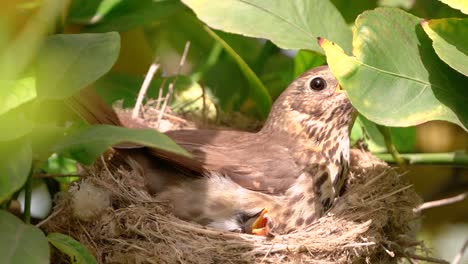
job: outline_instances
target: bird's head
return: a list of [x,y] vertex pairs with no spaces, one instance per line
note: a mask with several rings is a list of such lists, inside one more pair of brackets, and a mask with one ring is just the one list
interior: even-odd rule
[[338,82],[331,72],[328,66],[320,66],[305,72],[292,82],[282,94],[278,98],[275,102],[263,130],[269,130],[276,131],[286,129],[293,134],[302,134],[304,129],[310,129],[306,133],[317,136],[320,129],[326,130],[333,126],[333,129],[343,129],[348,131],[348,127],[352,121],[352,116],[353,108],[345,93],[341,88]]

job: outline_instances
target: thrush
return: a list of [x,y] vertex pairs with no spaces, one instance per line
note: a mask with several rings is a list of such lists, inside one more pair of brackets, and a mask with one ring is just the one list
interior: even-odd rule
[[[352,122],[353,107],[326,65],[305,72],[290,84],[276,100],[262,129],[255,133],[241,131],[196,129],[169,131],[165,134],[193,155],[192,159],[155,148],[148,148],[134,145],[120,150],[130,157],[130,163],[143,174],[149,191],[162,199],[168,200],[173,206],[175,215],[181,218],[225,230],[251,233],[259,228],[262,235],[267,228],[270,233],[285,233],[310,224],[327,210],[339,194],[348,173],[349,159],[349,127]],[[93,94],[86,91],[71,99],[71,107],[87,121],[94,124],[101,123],[132,127],[143,127],[127,116],[118,116]]]

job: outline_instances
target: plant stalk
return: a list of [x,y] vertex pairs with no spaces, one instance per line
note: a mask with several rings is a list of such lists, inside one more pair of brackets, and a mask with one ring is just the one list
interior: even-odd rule
[[28,176],[25,186],[24,191],[25,191],[24,210],[24,221],[26,224],[30,224],[31,220],[31,210],[32,190],[32,175],[33,170],[31,167],[31,170]]
[[[411,165],[416,164],[448,165],[468,167],[468,155],[464,152],[450,152],[448,153],[417,153],[399,154],[400,158],[407,162],[406,163]],[[391,163],[398,163],[391,154],[387,153],[382,154],[374,154],[379,158],[384,161]]]

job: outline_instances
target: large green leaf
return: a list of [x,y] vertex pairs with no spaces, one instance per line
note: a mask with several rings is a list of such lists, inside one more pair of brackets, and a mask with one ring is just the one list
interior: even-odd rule
[[130,142],[163,150],[190,157],[190,154],[171,140],[170,138],[163,134],[152,129],[132,129],[107,125],[94,125],[75,131],[58,142],[55,148],[56,152],[62,153],[84,164],[89,165],[93,163],[106,149],[116,144]]
[[252,37],[265,38],[270,40],[281,48],[290,49],[308,49],[320,51],[316,43],[316,38],[320,36],[330,39],[338,43],[347,50],[350,50],[351,42],[351,33],[342,16],[330,1],[320,0],[272,0],[268,1],[260,0],[227,0],[219,1],[197,0],[182,0],[183,3],[192,8],[199,18],[213,28],[233,33],[240,34]]
[[468,1],[464,0],[438,0],[450,6],[451,7],[459,10],[465,14],[468,14]]
[[85,246],[71,237],[60,233],[50,233],[47,237],[48,241],[58,249],[69,256],[73,264],[91,264],[98,263],[94,257]]
[[431,120],[445,120],[458,124],[467,130],[468,124],[468,109],[466,105],[468,98],[466,88],[467,78],[453,70],[440,60],[433,50],[430,40],[419,25],[420,19],[401,10],[390,8],[379,8],[362,14],[356,21],[353,43],[353,56],[347,56],[339,46],[326,40],[321,41],[327,56],[327,60],[333,73],[338,79],[347,92],[350,99],[359,112],[369,119],[379,124],[390,126],[413,126]]
[[59,99],[68,97],[90,84],[109,71],[115,62],[118,56],[120,48],[120,38],[118,33],[110,32],[111,33],[93,34],[63,34],[53,35],[47,38],[38,56],[37,75],[37,89],[38,97]]
[[31,225],[27,225],[22,222],[15,216],[5,211],[0,210],[0,254],[2,263],[21,264],[25,263],[32,264],[49,264],[49,246],[46,238],[40,229]]
[[17,80],[0,80],[0,115],[14,108],[35,98],[36,96],[35,79],[32,77],[27,77]]
[[12,194],[21,188],[25,183],[30,172],[32,160],[32,150],[30,141],[26,138],[21,138],[16,140],[0,142],[0,204]]
[[31,132],[33,128],[34,123],[26,117],[24,112],[22,108],[14,109],[4,114],[0,115],[0,142],[13,140],[21,137]]
[[445,19],[439,19],[420,22],[427,35],[433,40],[433,46],[435,51],[441,59],[454,69],[467,76],[468,76],[468,19],[454,18],[449,18]]

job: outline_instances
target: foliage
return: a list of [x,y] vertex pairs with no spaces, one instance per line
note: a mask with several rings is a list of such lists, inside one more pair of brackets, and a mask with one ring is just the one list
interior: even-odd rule
[[[183,154],[182,149],[158,132],[116,128],[111,126],[89,126],[81,122],[66,106],[66,99],[91,84],[109,104],[124,97],[124,106],[132,106],[146,69],[155,57],[165,71],[156,75],[148,93],[153,99],[161,86],[166,95],[170,81],[175,83],[174,105],[181,105],[181,91],[202,89],[217,106],[220,113],[239,112],[260,119],[265,119],[273,101],[290,82],[303,71],[327,62],[361,115],[353,128],[352,142],[365,141],[374,153],[386,152],[388,144],[380,133],[382,126],[393,126],[388,130],[398,151],[412,152],[416,139],[414,125],[433,120],[448,120],[468,130],[466,79],[468,56],[466,5],[463,1],[379,1],[367,0],[356,3],[345,0],[242,0],[211,1],[201,0],[72,0],[68,6],[62,1],[29,1],[28,5],[14,2],[5,7],[5,18],[0,21],[0,203],[4,210],[19,192],[29,186],[32,178],[39,173],[73,173],[69,156],[85,164],[91,164],[106,148],[121,142],[133,142]],[[46,238],[39,229],[19,220],[2,209],[0,216],[3,253],[14,256],[13,263],[44,263],[49,255]],[[95,261],[78,242],[59,234],[49,234],[48,239],[56,248],[86,264]],[[179,59],[187,40],[190,44],[186,65],[178,67]],[[67,169],[52,167],[56,160],[66,160]],[[320,48],[317,37],[321,37]],[[35,258],[25,259],[33,254]]]

